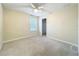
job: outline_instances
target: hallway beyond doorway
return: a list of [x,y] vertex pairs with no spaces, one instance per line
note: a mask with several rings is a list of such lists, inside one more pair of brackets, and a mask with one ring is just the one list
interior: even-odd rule
[[46,37],[46,18],[42,19],[42,35],[45,35]]

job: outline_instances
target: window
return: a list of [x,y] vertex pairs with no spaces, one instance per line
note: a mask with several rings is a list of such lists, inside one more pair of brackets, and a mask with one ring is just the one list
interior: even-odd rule
[[33,32],[37,30],[37,20],[35,16],[30,16],[30,31]]

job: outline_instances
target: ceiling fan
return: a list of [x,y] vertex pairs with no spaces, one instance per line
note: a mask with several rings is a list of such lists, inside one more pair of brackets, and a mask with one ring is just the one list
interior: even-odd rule
[[31,3],[31,7],[33,8],[34,12],[41,12],[42,11],[44,7],[42,6],[40,5],[42,4],[36,3],[38,4],[34,3]]

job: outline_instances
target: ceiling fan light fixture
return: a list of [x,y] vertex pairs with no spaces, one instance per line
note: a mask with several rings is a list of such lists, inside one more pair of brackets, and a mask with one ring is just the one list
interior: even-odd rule
[[38,10],[39,9],[34,9],[34,13],[35,11],[37,14]]

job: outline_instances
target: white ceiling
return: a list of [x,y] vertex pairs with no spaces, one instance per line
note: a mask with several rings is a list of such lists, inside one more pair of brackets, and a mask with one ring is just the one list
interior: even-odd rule
[[34,5],[38,7],[39,6],[40,6],[44,7],[42,11],[40,12],[35,13],[32,7],[31,8],[31,3],[4,3],[3,6],[5,8],[13,9],[19,11],[27,13],[32,15],[39,16],[44,16],[52,12],[54,12],[54,11],[64,7],[68,5],[70,4],[64,3],[34,3]]

